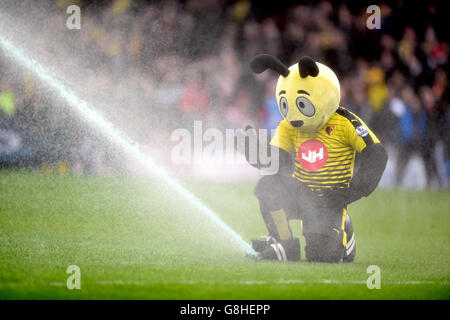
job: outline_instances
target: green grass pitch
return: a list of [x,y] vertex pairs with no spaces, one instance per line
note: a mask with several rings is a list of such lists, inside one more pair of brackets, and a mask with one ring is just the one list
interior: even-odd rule
[[[353,264],[330,264],[308,263],[304,261],[298,263],[256,262],[245,259],[242,251],[220,230],[186,201],[163,184],[151,179],[109,178],[46,175],[38,173],[2,171],[0,175],[0,299],[450,299],[450,198],[448,192],[390,191],[380,190],[350,206],[349,213],[353,220],[357,241],[357,257]],[[266,233],[250,184],[198,182],[183,183],[247,241]],[[78,265],[81,270],[81,290],[69,290],[66,286],[68,265]],[[368,265],[378,265],[381,270],[381,289],[368,290],[366,281],[369,276],[366,272]],[[300,234],[300,223],[294,221],[291,226]]]

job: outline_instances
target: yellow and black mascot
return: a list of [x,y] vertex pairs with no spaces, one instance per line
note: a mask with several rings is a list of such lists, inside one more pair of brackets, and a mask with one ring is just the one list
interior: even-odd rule
[[[290,219],[300,219],[305,240],[305,253],[307,261],[322,262],[350,262],[354,260],[356,251],[356,242],[351,221],[347,211],[347,205],[371,193],[376,187],[384,171],[387,161],[387,155],[383,146],[374,134],[360,118],[340,105],[340,84],[334,72],[328,67],[308,57],[303,57],[289,68],[273,56],[265,54],[260,54],[253,58],[250,65],[253,72],[258,73],[271,69],[280,75],[275,92],[281,114],[284,118],[280,123],[270,143],[270,148],[279,148],[272,154],[278,154],[279,168],[276,174],[263,176],[256,185],[254,192],[259,201],[261,213],[270,234],[252,242],[252,246],[258,253],[256,260],[269,259],[284,261],[299,261],[301,256],[299,239],[293,236],[289,223]],[[358,153],[358,169],[354,171],[356,153]]]

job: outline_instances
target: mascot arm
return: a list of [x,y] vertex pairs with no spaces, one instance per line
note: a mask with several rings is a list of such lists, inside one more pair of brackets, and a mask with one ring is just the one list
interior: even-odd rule
[[[258,150],[259,146],[259,140],[254,129],[249,125],[244,129],[240,129],[236,131],[235,149],[240,153],[245,156],[246,159],[249,164],[258,169],[265,167],[261,163]],[[257,159],[250,159],[250,152],[252,147],[257,148],[252,151],[256,154],[252,155]]]
[[369,195],[375,190],[381,178],[387,163],[387,154],[381,142],[367,146],[359,155],[360,165],[358,170],[354,175],[348,189],[330,189],[323,193],[323,197],[329,207],[345,207],[346,205]]
[[350,192],[349,203],[357,200],[363,197],[366,197],[374,191],[378,184],[386,167],[388,157],[386,151],[381,143],[377,143],[366,147],[360,154],[360,167],[352,179],[350,185]]

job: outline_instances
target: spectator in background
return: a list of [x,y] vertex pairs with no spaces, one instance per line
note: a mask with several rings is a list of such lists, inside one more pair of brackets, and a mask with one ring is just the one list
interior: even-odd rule
[[422,150],[422,156],[424,160],[427,176],[427,181],[428,187],[432,186],[433,181],[435,178],[438,184],[444,186],[444,182],[439,175],[435,152],[438,141],[446,135],[448,134],[442,131],[445,130],[445,119],[442,115],[442,113],[438,106],[436,97],[432,89],[427,86],[422,86],[419,90],[420,101],[422,105],[422,109],[425,114],[424,138],[421,140]]
[[411,86],[407,85],[401,89],[399,104],[402,110],[399,110],[398,133],[397,149],[398,153],[396,171],[396,182],[397,186],[401,186],[404,173],[406,166],[412,155],[420,152],[421,142],[424,138],[425,128],[425,115],[420,103]]

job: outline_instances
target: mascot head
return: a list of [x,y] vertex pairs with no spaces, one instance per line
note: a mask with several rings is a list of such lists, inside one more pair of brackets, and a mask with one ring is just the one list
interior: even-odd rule
[[335,74],[331,69],[324,65],[315,61],[311,58],[306,56],[301,58],[298,63],[293,65],[289,68],[273,56],[266,54],[260,54],[253,58],[250,65],[253,72],[257,73],[261,73],[267,69],[271,69],[280,74],[275,92],[280,112],[287,121],[294,127],[303,132],[314,132],[319,130],[324,126],[339,107],[340,95],[340,84]]

